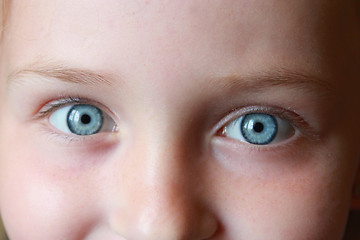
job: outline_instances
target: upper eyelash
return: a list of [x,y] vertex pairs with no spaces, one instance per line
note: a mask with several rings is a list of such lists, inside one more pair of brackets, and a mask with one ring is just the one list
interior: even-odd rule
[[[283,119],[289,121],[291,125],[292,125],[303,134],[310,139],[316,141],[320,140],[320,134],[313,128],[298,114],[294,111],[274,106],[250,106],[238,108],[233,110],[217,124],[217,128],[216,135],[223,135],[223,128],[233,120],[247,114],[256,113],[260,113],[272,115]],[[65,97],[50,102],[45,105],[41,109],[35,117],[36,118],[44,118],[49,116],[53,112],[58,109],[67,105],[74,104],[83,104],[100,105],[89,99],[78,97]]]
[[87,104],[96,105],[98,104],[94,104],[93,101],[86,99],[78,97],[65,97],[67,98],[63,98],[52,101],[44,105],[41,109],[36,115],[35,117],[36,119],[41,118],[48,117],[51,113],[60,108],[72,104]]
[[[36,119],[34,120],[41,119],[45,119],[49,117],[52,113],[61,108],[65,107],[69,105],[83,104],[87,104],[95,106],[101,109],[102,109],[106,108],[102,106],[103,105],[91,99],[80,97],[64,97],[54,100],[50,101],[43,106],[34,117]],[[58,134],[60,133],[54,130],[50,130],[54,137],[60,137],[68,143],[75,142],[79,142],[91,139],[96,139],[95,135],[85,135],[87,136],[64,134]],[[113,131],[116,132],[118,131],[118,127],[116,123]],[[116,114],[109,114],[115,116],[109,118],[113,118],[112,119],[116,118]],[[46,127],[47,132],[49,131],[48,127],[47,129]],[[106,109],[105,112],[107,112]]]
[[223,135],[223,131],[226,125],[237,118],[238,118],[247,114],[260,113],[272,115],[283,119],[289,121],[292,126],[299,131],[304,135],[310,139],[316,141],[320,140],[320,134],[313,128],[299,115],[295,111],[289,110],[283,108],[271,106],[250,106],[246,107],[238,108],[232,111],[225,117],[220,121],[221,127],[218,127],[216,131],[217,135]]

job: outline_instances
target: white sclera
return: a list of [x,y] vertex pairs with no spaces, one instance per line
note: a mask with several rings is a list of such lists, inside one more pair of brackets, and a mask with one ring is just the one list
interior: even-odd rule
[[68,126],[67,119],[68,113],[73,106],[74,105],[70,105],[68,106],[62,107],[52,113],[49,118],[49,122],[56,128],[61,131],[65,133],[71,134],[72,133],[69,128]]

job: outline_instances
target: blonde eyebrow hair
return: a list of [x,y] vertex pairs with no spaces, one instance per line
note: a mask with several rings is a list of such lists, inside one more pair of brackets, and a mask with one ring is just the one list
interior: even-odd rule
[[[308,73],[297,72],[290,69],[281,68],[271,71],[259,71],[254,73],[250,73],[246,75],[237,75],[237,74],[215,77],[211,77],[206,80],[208,84],[204,89],[212,90],[210,89],[229,89],[232,91],[240,91],[248,90],[254,92],[260,92],[265,89],[269,89],[279,87],[295,88],[303,91],[312,92],[320,96],[328,96],[333,94],[336,89],[329,81]],[[54,79],[67,83],[83,85],[91,85],[98,86],[105,85],[113,87],[115,79],[109,74],[102,74],[86,69],[70,67],[64,64],[57,64],[54,62],[49,61],[44,63],[36,62],[22,69],[16,71],[10,74],[7,80],[7,84],[8,86],[15,83],[21,83],[25,80],[27,76],[35,75],[47,78]]]
[[10,4],[11,4],[10,0],[0,0],[0,41],[3,37],[3,33],[5,28],[9,13],[10,8]]
[[[250,89],[253,91],[260,91],[265,88],[282,87],[289,87],[327,95],[333,94],[335,89],[335,88],[328,79],[322,78],[310,73],[302,72],[298,72],[293,70],[282,68],[270,71],[257,72],[253,74],[249,74],[244,76],[239,76],[235,74],[227,76],[220,78],[221,86],[224,88],[237,90],[238,89]],[[217,79],[212,81],[218,81]]]
[[7,81],[7,85],[21,81],[23,76],[24,77],[31,75],[35,75],[42,76],[46,78],[52,78],[57,79],[63,82],[78,84],[83,85],[104,85],[112,86],[111,76],[108,74],[103,74],[92,71],[91,70],[72,67],[69,67],[63,64],[49,63],[39,64],[38,62],[31,65],[20,70],[18,70],[10,74]]

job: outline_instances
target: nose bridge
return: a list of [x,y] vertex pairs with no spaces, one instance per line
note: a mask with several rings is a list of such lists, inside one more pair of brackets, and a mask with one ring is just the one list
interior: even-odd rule
[[195,174],[197,171],[191,155],[187,149],[186,143],[178,138],[174,137],[169,137],[171,133],[163,134],[159,131],[146,137],[134,142],[133,150],[128,150],[124,157],[127,164],[125,177],[116,186],[121,194],[117,195],[121,199],[116,210],[111,214],[110,223],[113,229],[126,239],[206,239],[214,233],[216,229],[216,220],[202,207],[198,197],[194,193],[200,182],[200,176]]

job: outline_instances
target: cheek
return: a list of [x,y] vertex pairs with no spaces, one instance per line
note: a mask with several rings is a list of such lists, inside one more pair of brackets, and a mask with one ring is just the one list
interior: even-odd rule
[[295,240],[310,239],[314,240],[329,239],[340,239],[346,219],[348,208],[345,199],[332,200],[335,196],[330,193],[323,190],[328,187],[321,183],[321,178],[313,178],[311,183],[305,182],[293,183],[294,179],[286,179],[282,178],[275,182],[270,182],[238,179],[233,182],[225,181],[223,186],[217,188],[222,190],[221,196],[214,197],[219,204],[219,211],[222,216],[224,225],[231,230],[233,236],[242,239],[265,239],[275,239],[280,240],[291,239]]
[[56,157],[56,153],[52,153],[40,150],[41,144],[33,138],[30,130],[15,124],[9,124],[3,136],[7,136],[2,147],[0,173],[0,180],[1,212],[5,226],[11,239],[82,239],[92,222],[97,216],[96,208],[89,192],[83,190],[85,180],[64,179],[61,175],[61,169],[55,167],[50,164],[43,164],[44,162],[49,161]]
[[[286,239],[300,240],[305,239],[319,240],[326,239],[341,239],[346,221],[349,205],[351,178],[348,173],[348,165],[341,159],[329,158],[325,151],[313,151],[307,155],[305,150],[295,158],[282,158],[280,154],[276,157],[268,155],[265,160],[258,154],[248,154],[243,150],[238,163],[232,163],[230,172],[227,164],[219,163],[214,166],[212,172],[216,172],[218,177],[212,184],[217,189],[216,194],[211,197],[217,204],[214,208],[218,211],[226,229],[231,230],[233,238],[244,239],[275,239],[279,240]],[[218,162],[222,160],[229,162],[229,159],[217,159]],[[289,164],[288,161],[296,161],[296,164]],[[217,144],[218,151],[226,151],[220,148]],[[224,157],[224,155],[217,155],[218,158]],[[237,172],[237,168],[242,169]],[[245,165],[246,158],[248,161]]]

